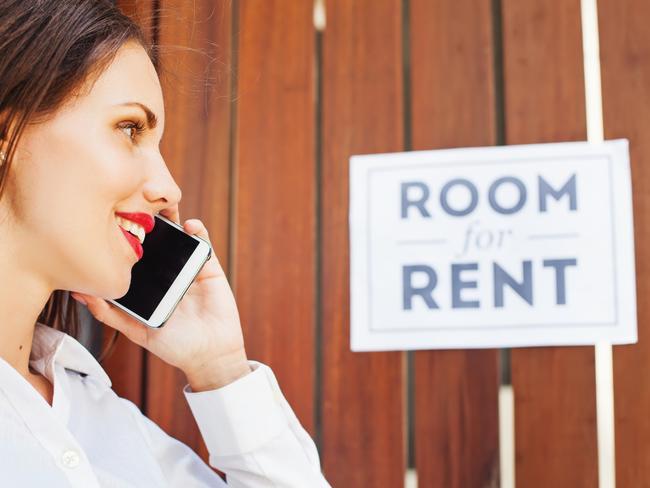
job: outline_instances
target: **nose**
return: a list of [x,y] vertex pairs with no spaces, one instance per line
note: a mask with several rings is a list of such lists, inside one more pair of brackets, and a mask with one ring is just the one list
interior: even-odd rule
[[147,200],[156,206],[156,212],[179,203],[182,197],[182,192],[170,172],[162,156],[159,153],[155,163],[151,165],[152,170],[144,186],[144,195]]

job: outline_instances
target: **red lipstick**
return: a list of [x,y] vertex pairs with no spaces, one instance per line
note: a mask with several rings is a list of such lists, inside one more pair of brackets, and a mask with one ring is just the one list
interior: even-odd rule
[[149,233],[153,229],[155,224],[154,217],[149,214],[145,213],[137,212],[116,212],[115,215],[116,215],[140,225],[144,228],[145,233]]
[[141,244],[138,238],[134,236],[129,232],[120,227],[120,229],[128,241],[131,246],[134,250],[139,261],[143,255],[143,249]]
[[[116,212],[115,215],[127,220],[131,221],[143,227],[146,235],[153,230],[155,223],[154,217],[146,213],[136,212]],[[133,249],[139,261],[143,257],[143,248],[138,238],[118,225],[118,226]]]

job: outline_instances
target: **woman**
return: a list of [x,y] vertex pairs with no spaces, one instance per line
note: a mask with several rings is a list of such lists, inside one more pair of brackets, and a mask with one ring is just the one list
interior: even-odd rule
[[[116,212],[160,213],[179,223],[178,203],[182,196],[158,149],[165,123],[162,92],[149,47],[139,29],[107,0],[0,0],[0,318],[0,450],[0,485],[5,486],[143,486],[265,486],[310,487],[329,486],[321,473],[317,449],[285,400],[269,367],[247,359],[236,304],[220,264],[213,253],[163,329],[149,329],[104,300],[123,296],[129,288],[131,269],[137,258],[116,224]],[[167,435],[132,403],[117,396],[99,362],[73,337],[76,326],[76,306],[66,289],[98,319],[185,373],[189,382],[183,391],[210,453],[210,465],[226,473],[226,483],[187,446]],[[184,229],[209,241],[208,231],[197,218],[184,221]]]

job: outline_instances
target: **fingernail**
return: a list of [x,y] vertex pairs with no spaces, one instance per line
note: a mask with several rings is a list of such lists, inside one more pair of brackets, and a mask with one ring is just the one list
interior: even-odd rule
[[71,293],[71,296],[76,300],[84,305],[88,305],[87,304],[86,300],[79,296],[73,293]]

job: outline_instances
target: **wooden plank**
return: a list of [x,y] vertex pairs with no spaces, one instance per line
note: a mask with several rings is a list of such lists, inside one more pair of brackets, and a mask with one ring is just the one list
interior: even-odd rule
[[273,370],[285,396],[305,428],[314,436],[314,361],[316,229],[315,214],[315,126],[314,39],[311,2],[271,1],[238,3],[238,71],[235,163],[234,214],[233,283],[249,357],[268,364]]
[[[189,218],[201,218],[209,230],[214,249],[224,269],[228,270],[230,161],[229,157],[230,37],[231,13],[229,0],[186,2],[182,0],[161,0],[159,14],[159,41],[161,48],[159,60],[165,105],[165,127],[161,149],[167,165],[183,192],[180,208],[181,222]],[[184,374],[151,354],[147,354],[146,413],[167,432],[199,452],[207,462],[207,452],[197,427],[182,393],[186,380]]]
[[133,19],[140,25],[144,32],[148,42],[152,43],[154,41],[157,18],[156,9],[156,0],[117,0],[115,3],[121,11]]
[[[409,16],[410,31],[411,129],[413,150],[492,145],[496,142],[493,34],[490,3],[470,0],[411,0]],[[458,487],[497,486],[499,461],[498,422],[499,354],[497,350],[459,350],[455,351],[418,351],[414,353],[415,417],[415,458],[419,485],[425,487]]]
[[[144,363],[144,349],[120,334],[110,355],[101,363],[111,379],[113,389],[119,396],[129,399],[141,408],[143,407],[144,393],[143,371]],[[153,1],[118,0],[116,4],[121,10],[139,23],[150,41],[153,35]],[[105,343],[113,336],[114,329],[101,324],[102,335],[105,339]],[[95,320],[96,325],[100,323]]]
[[[525,348],[512,350],[511,364],[515,401],[516,486],[545,487],[553,486],[594,488],[598,483],[594,356],[593,347],[565,347],[561,348]],[[506,142],[511,144],[584,140],[586,136],[583,65],[579,0],[503,0],[503,24]]]
[[650,187],[650,143],[647,134],[650,123],[650,113],[647,109],[650,104],[650,33],[646,22],[650,15],[650,3],[644,0],[598,0],[604,125],[606,139],[629,138],[633,191],[637,291],[638,343],[634,345],[615,346],[613,353],[614,366],[616,457],[617,487],[649,487],[648,469],[650,462],[650,345],[648,341],[650,322],[650,304],[644,299],[650,292],[650,257],[646,244],[650,235],[650,201],[646,196]]
[[[108,357],[102,361],[102,367],[105,369],[111,380],[113,390],[120,396],[129,399],[142,409],[143,405],[144,391],[143,374],[144,352],[143,348],[130,341],[120,333],[112,351]],[[105,339],[103,349],[111,339],[115,330],[95,320],[95,324],[100,324]]]
[[405,354],[400,352],[352,353],[349,346],[349,243],[348,220],[349,184],[348,159],[351,154],[398,151],[403,149],[402,15],[401,0],[332,0],[327,2],[327,26],[323,34],[322,87],[322,141],[323,155],[321,179],[322,236],[321,279],[322,315],[322,458],[325,474],[332,486],[359,487],[403,487],[405,468]]

